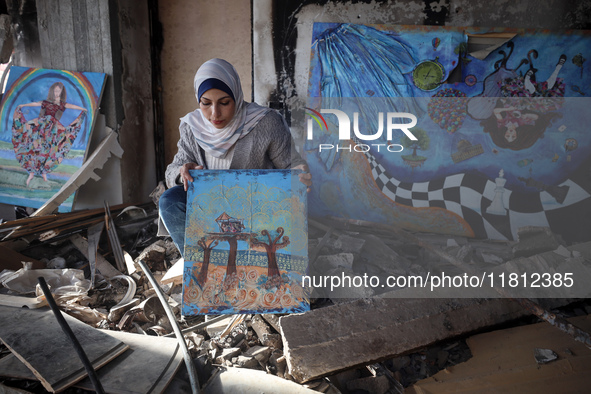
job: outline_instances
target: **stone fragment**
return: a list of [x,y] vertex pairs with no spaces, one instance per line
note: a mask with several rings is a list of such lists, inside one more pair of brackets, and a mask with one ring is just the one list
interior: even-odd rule
[[282,349],[283,347],[282,339],[280,334],[264,334],[261,336],[259,336],[259,341],[260,341],[262,345],[278,349]]
[[216,363],[220,364],[224,364],[224,361],[229,360],[241,354],[241,349],[239,348],[226,348],[228,349],[223,349],[220,355],[215,359]]
[[469,245],[462,245],[457,252],[456,256],[460,261],[468,263],[472,261],[474,261],[474,249]]
[[240,368],[254,368],[258,366],[259,362],[253,357],[246,356],[242,355],[239,356],[232,359],[232,361],[233,365]]
[[550,349],[546,349],[536,348],[534,350],[534,357],[537,363],[540,364],[545,364],[554,361],[558,358],[558,356],[555,352]]
[[496,255],[482,252],[481,255],[485,263],[494,264],[500,264],[504,262],[504,260],[500,257]]
[[553,251],[553,252],[566,258],[570,258],[572,256],[572,252],[562,245],[561,244],[558,248]]
[[162,241],[158,241],[144,249],[138,257],[134,261],[136,265],[136,269],[140,271],[138,263],[140,260],[144,262],[148,268],[149,268],[153,271],[164,271],[168,268],[165,265],[166,248],[162,245],[165,243],[161,240]]
[[246,356],[253,357],[262,364],[265,364],[269,359],[272,351],[270,347],[266,346],[254,346],[246,351],[243,355]]
[[261,315],[254,315],[251,320],[250,323],[252,328],[256,333],[259,338],[263,336],[265,334],[269,334],[273,333],[273,332],[270,327],[262,317]]
[[279,325],[279,321],[280,315],[276,314],[263,314],[262,317],[268,324],[272,326],[275,331],[278,332],[280,331]]
[[260,343],[265,346],[281,349],[283,348],[281,336],[280,334],[275,333],[262,317],[261,315],[254,315],[251,321],[251,327],[256,333]]
[[459,245],[455,239],[451,238],[449,239],[447,239],[447,247],[459,247]]

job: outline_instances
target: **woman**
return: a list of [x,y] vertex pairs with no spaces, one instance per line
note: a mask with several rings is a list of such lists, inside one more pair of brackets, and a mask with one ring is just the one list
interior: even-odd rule
[[[231,64],[221,59],[211,59],[203,64],[196,73],[194,80],[194,88],[199,108],[181,118],[178,152],[166,170],[166,182],[169,189],[164,192],[159,201],[160,216],[165,227],[180,252],[184,253],[186,202],[188,183],[193,181],[189,171],[203,169],[282,169],[291,168],[307,170],[305,163],[292,148],[291,134],[282,116],[275,111],[257,104],[245,102],[238,74]],[[301,182],[310,187],[312,182],[310,173],[299,174]]]
[[[47,182],[47,174],[60,164],[69,151],[81,127],[87,110],[82,107],[66,102],[66,90],[62,82],[56,82],[51,85],[46,100],[18,105],[13,116],[12,139],[16,158],[24,169],[29,173],[26,183],[27,188],[35,175],[41,176]],[[61,117],[66,109],[81,110],[80,114],[70,125],[65,126],[60,123]],[[41,107],[38,117],[28,121],[24,118],[21,107]]]
[[538,139],[543,138],[544,132],[554,121],[563,116],[557,112],[539,112],[530,110],[528,105],[520,105],[518,101],[525,101],[528,99],[511,98],[509,99],[500,99],[498,106],[493,111],[493,115],[488,119],[484,120],[480,123],[484,132],[489,134],[493,142],[497,146],[504,149],[521,150],[526,149],[534,145]]

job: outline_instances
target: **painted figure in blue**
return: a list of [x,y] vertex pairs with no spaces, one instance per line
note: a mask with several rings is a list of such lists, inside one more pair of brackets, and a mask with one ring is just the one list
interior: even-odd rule
[[245,103],[239,76],[234,67],[223,59],[211,59],[203,64],[196,73],[194,80],[194,89],[199,108],[181,118],[178,151],[166,170],[166,183],[168,188],[159,199],[159,212],[163,226],[159,226],[159,235],[169,234],[180,252],[184,254],[185,219],[188,182],[194,182],[189,170],[210,169],[301,169],[300,181],[310,188],[312,181],[305,162],[292,147],[292,140],[290,131],[283,117],[278,112],[254,103]]
[[417,63],[413,57],[409,47],[397,39],[394,35],[368,26],[348,24],[342,24],[337,27],[323,32],[317,39],[315,43],[320,61],[322,74],[320,84],[321,97],[410,97],[414,96],[411,88],[404,74],[410,73]]
[[[14,111],[12,131],[13,135],[12,141],[16,158],[24,169],[29,173],[26,183],[27,188],[35,175],[40,176],[47,182],[47,174],[54,170],[63,160],[70,150],[81,128],[88,109],[67,102],[66,88],[62,82],[54,82],[49,89],[47,99],[18,105]],[[60,121],[63,114],[66,109],[81,111],[78,117],[70,124],[63,125]],[[40,107],[39,116],[27,121],[22,111],[22,107]]]

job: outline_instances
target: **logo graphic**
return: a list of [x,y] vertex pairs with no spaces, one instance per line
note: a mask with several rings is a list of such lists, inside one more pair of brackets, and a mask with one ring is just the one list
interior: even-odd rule
[[[315,120],[322,130],[322,125],[319,120],[318,117],[323,120],[322,121],[328,131],[328,127],[326,121],[322,115],[318,112],[310,108],[306,107],[304,108],[312,112],[314,114],[308,114]],[[310,126],[311,120],[308,120],[308,139],[312,139],[309,137],[311,137],[310,133],[311,128]],[[313,115],[316,114],[317,116]]]
[[[307,107],[304,108],[309,111],[310,118],[307,122],[307,140],[313,140],[314,119],[322,131],[324,126],[328,132],[328,126],[326,121],[322,114],[332,114],[336,116],[338,121],[338,140],[354,140],[356,143],[353,147],[349,146],[346,147],[336,146],[336,150],[349,150],[353,149],[357,152],[367,152],[371,149],[370,145],[356,142],[374,141],[382,137],[385,127],[387,140],[392,142],[394,130],[400,130],[411,140],[416,141],[417,139],[409,129],[413,128],[417,123],[417,119],[415,115],[403,112],[387,112],[386,119],[384,123],[384,113],[378,112],[378,130],[373,134],[365,134],[360,131],[359,126],[359,112],[353,112],[353,126],[354,138],[351,134],[351,121],[348,115],[343,111],[332,109],[320,109],[320,112]],[[379,151],[381,147],[386,147],[389,152],[400,152],[404,149],[401,145],[388,142],[388,144],[370,144]],[[331,144],[319,144],[319,151],[326,150],[335,149],[335,146]],[[403,122],[410,119],[409,123]]]

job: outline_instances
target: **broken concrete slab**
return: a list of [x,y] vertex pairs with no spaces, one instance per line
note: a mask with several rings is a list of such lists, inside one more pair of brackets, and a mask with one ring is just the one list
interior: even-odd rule
[[296,315],[283,316],[280,321],[286,359],[290,374],[299,382],[304,382],[356,366],[375,362],[406,353],[434,342],[485,327],[518,318],[527,314],[518,304],[506,299],[380,299],[375,298],[358,300],[350,303],[331,306]]

